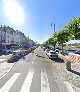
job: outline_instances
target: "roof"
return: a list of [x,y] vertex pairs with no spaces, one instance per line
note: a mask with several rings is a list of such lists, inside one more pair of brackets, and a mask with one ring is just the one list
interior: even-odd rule
[[80,43],[80,40],[71,40],[65,43],[69,44],[76,44]]

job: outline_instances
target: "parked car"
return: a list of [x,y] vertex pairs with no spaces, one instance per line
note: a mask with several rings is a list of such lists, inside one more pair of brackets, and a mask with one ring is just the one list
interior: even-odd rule
[[80,56],[80,50],[77,50],[72,53],[76,54],[79,54]]
[[[65,49],[63,49],[63,53],[64,55],[68,55],[69,51]],[[62,50],[61,53],[62,55]]]
[[44,52],[46,48],[47,47],[43,47]]
[[57,55],[56,51],[50,50],[48,54],[47,54],[49,58],[58,58],[58,53]]
[[38,47],[36,45],[32,47],[35,49]]
[[54,50],[58,53],[61,51],[58,49]]
[[14,50],[14,48],[9,48],[11,49],[3,49],[3,52],[8,53],[12,53]]

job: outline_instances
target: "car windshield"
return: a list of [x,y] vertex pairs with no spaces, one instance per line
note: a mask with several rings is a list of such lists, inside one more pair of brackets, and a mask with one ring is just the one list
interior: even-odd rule
[[50,54],[56,54],[56,52],[50,52]]

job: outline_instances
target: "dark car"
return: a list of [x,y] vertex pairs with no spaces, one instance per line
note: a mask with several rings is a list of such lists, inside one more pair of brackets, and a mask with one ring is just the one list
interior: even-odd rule
[[76,54],[79,54],[80,56],[80,50],[77,50],[72,53]]

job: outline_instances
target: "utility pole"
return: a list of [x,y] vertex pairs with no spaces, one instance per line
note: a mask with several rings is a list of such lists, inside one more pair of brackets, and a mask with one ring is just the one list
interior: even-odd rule
[[55,23],[54,25],[54,34],[55,32]]

